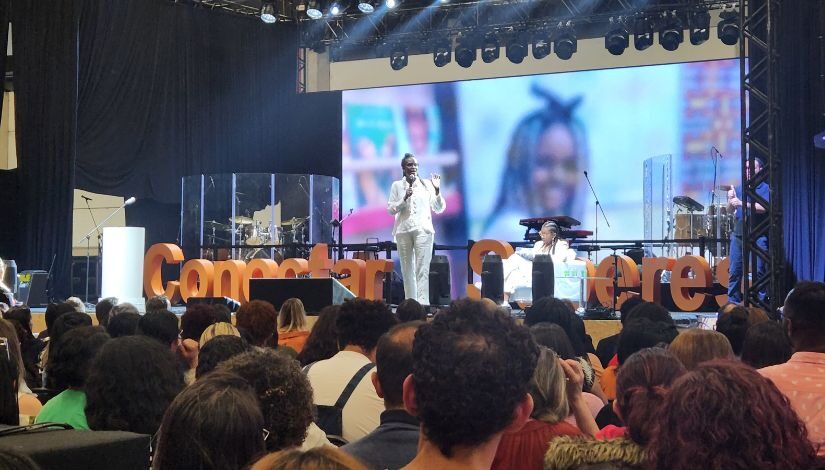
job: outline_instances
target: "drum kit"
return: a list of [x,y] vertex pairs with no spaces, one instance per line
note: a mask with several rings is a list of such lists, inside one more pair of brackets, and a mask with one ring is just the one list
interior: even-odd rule
[[[246,246],[241,248],[238,258],[247,261],[258,258],[270,258],[270,247],[282,247],[283,249],[273,249],[273,258],[279,262],[285,257],[301,257],[307,249],[303,246],[299,247],[293,246],[306,244],[308,240],[307,230],[309,217],[302,218],[295,217],[282,222],[280,227],[273,222],[266,224],[245,216],[238,216],[228,219],[229,224],[222,223],[212,220],[204,222],[204,240],[206,245],[214,246],[224,244],[229,246],[232,242],[232,222],[234,222],[236,244]],[[210,248],[205,250],[205,258],[214,260],[223,259],[232,259],[227,248]],[[293,245],[291,248],[284,245]]]
[[[705,207],[688,196],[677,196],[673,198],[674,204],[680,208],[675,215],[674,226],[675,230],[674,239],[697,239],[701,237],[723,240],[709,243],[708,248],[715,256],[727,256],[728,243],[734,227],[734,215],[725,204],[711,204],[705,212]],[[688,213],[680,213],[683,208]],[[693,246],[694,242],[685,245]]]

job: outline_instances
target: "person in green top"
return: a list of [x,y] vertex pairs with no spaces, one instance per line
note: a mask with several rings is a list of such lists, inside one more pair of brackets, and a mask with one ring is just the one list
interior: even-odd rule
[[84,386],[91,361],[98,351],[110,338],[102,327],[86,326],[70,330],[55,344],[51,359],[47,367],[48,387],[61,391],[45,404],[36,418],[36,423],[51,422],[66,423],[77,429],[89,430],[85,412],[86,402],[86,395],[84,391]]

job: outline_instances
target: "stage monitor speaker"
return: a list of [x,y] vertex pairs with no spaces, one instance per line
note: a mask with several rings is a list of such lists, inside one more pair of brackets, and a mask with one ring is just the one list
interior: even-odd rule
[[44,470],[71,470],[75,469],[94,470],[107,470],[115,467],[121,470],[146,470],[150,464],[150,436],[120,431],[98,431],[55,429],[30,430],[3,435],[14,428],[4,425],[0,431],[0,450],[7,449],[28,456]]
[[17,300],[31,307],[45,307],[48,303],[46,292],[46,288],[49,275],[48,272],[39,270],[28,270],[22,272],[18,275],[19,281],[18,297]]
[[499,255],[489,254],[484,256],[482,263],[481,283],[482,282],[481,294],[483,298],[488,298],[500,305],[503,301],[504,294],[503,289],[504,280],[502,259]]
[[405,298],[405,294],[403,280],[400,275],[395,270],[389,273],[385,273],[383,288],[383,298],[388,305],[399,305]]
[[451,291],[450,268],[448,256],[443,255],[434,255],[430,264],[429,287],[429,299],[430,305],[449,305],[451,298]]
[[249,281],[250,300],[264,300],[273,304],[278,310],[288,298],[299,298],[303,303],[307,313],[317,313],[323,308],[329,305],[340,304],[346,299],[355,298],[355,295],[334,278],[254,278]]
[[231,312],[236,312],[240,306],[239,302],[231,298],[227,297],[190,297],[185,304],[190,305],[198,304],[217,305],[224,305],[229,308]]
[[534,259],[532,267],[532,298],[534,302],[543,297],[554,297],[554,283],[555,279],[554,272],[554,264],[550,255],[537,255]]

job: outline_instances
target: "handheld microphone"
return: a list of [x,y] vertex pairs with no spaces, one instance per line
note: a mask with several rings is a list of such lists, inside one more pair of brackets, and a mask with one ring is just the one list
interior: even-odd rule
[[81,195],[82,198],[87,201],[91,201],[93,199],[84,195]]
[[127,206],[132,204],[137,201],[135,197],[131,197],[124,202],[124,206]]

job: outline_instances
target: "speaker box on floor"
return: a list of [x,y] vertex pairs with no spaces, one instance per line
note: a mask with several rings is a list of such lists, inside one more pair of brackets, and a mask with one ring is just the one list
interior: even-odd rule
[[429,299],[430,305],[449,305],[451,298],[451,294],[450,267],[448,258],[444,255],[434,255],[430,264],[429,289]]
[[48,303],[46,292],[46,288],[49,275],[47,271],[35,270],[22,271],[18,276],[19,280],[18,295],[17,300],[31,307],[45,307]]
[[537,255],[534,259],[532,267],[532,299],[535,301],[543,297],[554,297],[554,284],[555,280],[554,271],[554,264],[550,255]]
[[355,295],[334,278],[277,278],[273,279],[261,278],[254,278],[249,281],[250,300],[263,300],[272,303],[276,309],[280,309],[284,301],[290,298],[299,298],[303,303],[307,313],[317,313],[324,307],[335,304],[341,304],[346,299],[355,297]]
[[482,264],[481,283],[482,281],[481,296],[484,298],[488,298],[500,305],[503,301],[504,280],[502,259],[499,255],[491,254],[486,254],[483,259]]
[[[81,470],[106,470],[114,468],[121,470],[146,470],[149,466],[150,436],[120,431],[97,431],[54,429],[46,429],[25,431],[7,435],[0,435],[0,450],[7,449],[26,455],[33,460],[44,470]],[[11,427],[2,425],[0,433],[7,432]]]

